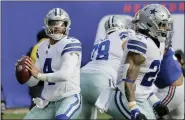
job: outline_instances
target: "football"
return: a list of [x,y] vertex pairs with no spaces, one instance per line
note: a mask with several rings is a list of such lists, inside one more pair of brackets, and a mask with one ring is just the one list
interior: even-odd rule
[[23,58],[22,59],[22,60],[17,63],[15,73],[16,71],[16,77],[19,83],[22,84],[26,83],[29,79],[30,79],[31,75],[30,71],[26,69],[26,67],[25,60],[30,58],[27,56]]

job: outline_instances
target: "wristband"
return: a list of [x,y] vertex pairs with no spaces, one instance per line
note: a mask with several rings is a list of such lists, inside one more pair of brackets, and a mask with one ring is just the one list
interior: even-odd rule
[[37,75],[37,79],[41,80],[42,81],[47,81],[47,76],[44,74],[40,73]]
[[129,108],[131,111],[137,108],[137,106],[136,101],[133,101],[128,103]]

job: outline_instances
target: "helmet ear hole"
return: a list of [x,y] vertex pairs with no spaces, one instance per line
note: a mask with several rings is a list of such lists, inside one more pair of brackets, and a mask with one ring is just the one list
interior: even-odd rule
[[163,37],[166,37],[168,35],[165,33],[161,33],[162,38]]
[[158,26],[162,26],[162,22],[161,21],[158,25]]
[[67,27],[68,23],[69,22],[65,21],[64,22],[65,27]]

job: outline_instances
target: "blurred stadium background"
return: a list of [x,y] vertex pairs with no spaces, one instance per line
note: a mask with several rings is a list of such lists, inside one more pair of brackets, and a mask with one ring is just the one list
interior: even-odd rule
[[[3,118],[12,119],[19,119],[23,118],[28,111],[31,104],[31,98],[30,98],[27,85],[21,85],[17,82],[15,77],[14,66],[16,62],[21,56],[26,54],[33,45],[36,44],[36,36],[38,32],[42,29],[43,24],[43,20],[48,11],[54,7],[58,7],[62,8],[67,11],[71,19],[72,23],[70,32],[70,36],[73,36],[77,38],[82,42],[83,52],[82,66],[88,62],[90,57],[90,53],[92,49],[93,43],[96,37],[97,28],[100,21],[104,16],[112,14],[120,14],[129,15],[133,16],[139,9],[145,5],[153,3],[157,3],[162,4],[168,8],[172,14],[172,16],[174,19],[174,28],[175,32],[172,45],[175,50],[180,49],[184,52],[184,2],[155,2],[131,2],[127,1],[103,2],[89,2],[85,1],[77,2],[66,2],[62,1],[58,2],[39,2],[35,1],[31,2],[23,1],[5,1],[1,2],[2,8],[2,17],[1,21],[2,29],[2,49],[1,65],[2,69],[1,74],[1,87],[4,89],[1,92],[1,101],[4,101],[6,104],[4,113]],[[104,118],[111,118],[104,114],[98,116],[98,118],[106,119]]]

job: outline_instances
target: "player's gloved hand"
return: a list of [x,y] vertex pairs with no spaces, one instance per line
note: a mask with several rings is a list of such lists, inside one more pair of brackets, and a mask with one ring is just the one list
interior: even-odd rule
[[169,114],[169,110],[167,106],[163,104],[159,101],[158,103],[157,101],[157,103],[153,105],[153,108],[156,113],[158,116],[158,117],[162,117],[168,114]]
[[131,120],[147,120],[146,116],[139,111],[140,110],[136,108],[136,109],[131,110]]
[[157,115],[157,117],[162,117],[170,113],[169,112],[169,111],[167,106],[161,103],[160,99],[154,94],[152,92],[148,99],[149,103],[153,106],[154,111]]

